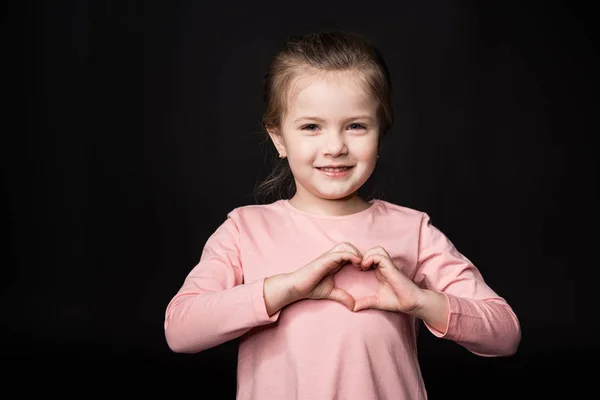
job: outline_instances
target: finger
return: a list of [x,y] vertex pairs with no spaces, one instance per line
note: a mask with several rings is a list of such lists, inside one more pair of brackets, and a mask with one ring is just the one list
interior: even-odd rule
[[368,250],[363,257],[363,261],[362,266],[364,268],[369,268],[372,264],[376,263],[372,261],[368,261],[372,258],[370,257],[375,255],[379,256],[383,259],[387,259],[394,265],[389,254],[384,248],[380,246],[376,246]]
[[353,311],[355,307],[355,301],[353,297],[349,293],[342,289],[334,287],[331,292],[327,298],[341,303],[346,306],[349,310]]
[[369,249],[363,256],[363,260],[361,264],[361,268],[364,269],[368,269],[375,263],[373,260],[372,256],[378,254],[386,257],[387,253],[381,246],[377,246]]
[[364,256],[361,263],[361,268],[364,269],[368,269],[375,265],[376,265],[385,257],[372,251]]
[[319,261],[313,264],[313,274],[320,279],[326,276],[332,275],[336,273],[344,266],[349,263],[360,263],[362,260],[352,253],[342,252],[338,252],[334,253],[328,253],[323,256]]
[[352,243],[348,242],[342,242],[335,246],[334,247],[331,251],[347,251],[355,254],[360,257],[362,257],[361,253]]
[[365,296],[367,297],[363,297],[356,299],[355,298],[355,302],[353,311],[357,312],[365,309],[376,308],[377,304],[377,298],[374,296]]
[[363,267],[369,267],[372,265],[376,265],[381,274],[388,280],[396,281],[401,273],[393,262],[390,258],[381,254],[372,254],[363,259],[362,263]]
[[338,270],[344,265],[349,262],[358,265],[362,262],[362,258],[353,253],[345,251],[339,251],[335,252],[331,252],[326,254],[325,259],[323,264],[324,269],[323,273],[330,273]]
[[389,257],[376,253],[371,253],[371,254],[364,258],[363,261],[363,265],[367,264],[370,265],[375,264],[383,268],[386,268],[395,267],[395,266]]
[[346,245],[352,249],[351,252],[354,252],[357,256],[362,257],[362,255],[361,253],[352,243],[348,242],[344,242]]
[[367,256],[363,258],[359,266],[360,269],[363,270],[367,270],[371,268],[375,263],[372,256]]

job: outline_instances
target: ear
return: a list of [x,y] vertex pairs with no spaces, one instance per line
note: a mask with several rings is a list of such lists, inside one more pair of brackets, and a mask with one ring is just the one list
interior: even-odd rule
[[287,155],[285,144],[283,137],[280,132],[281,131],[277,128],[268,128],[267,131],[278,153],[280,158],[285,158]]

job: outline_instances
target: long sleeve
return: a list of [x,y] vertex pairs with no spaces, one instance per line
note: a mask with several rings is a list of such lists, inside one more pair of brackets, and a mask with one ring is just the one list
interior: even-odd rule
[[271,323],[278,319],[279,313],[269,317],[267,313],[263,295],[263,286],[264,278],[251,282],[244,282],[243,266],[240,255],[240,232],[230,214],[222,225],[209,237],[203,249],[199,262],[190,272],[178,292],[167,305],[164,326],[167,343],[174,352],[185,353],[196,353],[239,337],[254,327]]
[[442,333],[425,324],[430,331],[438,337],[453,340],[473,353],[482,356],[505,356],[515,354],[521,339],[520,325],[517,316],[507,302],[490,288],[485,282],[479,270],[463,255],[458,251],[447,237],[432,224],[428,215],[424,214],[421,222],[415,283],[424,288],[441,292],[446,296],[449,307],[449,314],[446,331]]

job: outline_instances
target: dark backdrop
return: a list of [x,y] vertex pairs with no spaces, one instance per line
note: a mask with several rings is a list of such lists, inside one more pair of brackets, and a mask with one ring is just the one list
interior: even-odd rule
[[[523,339],[518,354],[509,358],[479,358],[453,343],[422,333],[420,354],[424,376],[431,398],[456,397],[484,399],[579,391],[593,383],[592,367],[583,364],[598,359],[595,271],[598,267],[597,204],[596,92],[594,86],[598,67],[591,10],[563,2],[438,1],[354,2],[236,2],[207,4],[200,1],[70,1],[56,2],[9,2],[3,6],[0,41],[2,66],[2,202],[4,215],[1,289],[2,377],[24,390],[69,392],[81,380],[91,389],[151,394],[160,387],[191,392],[201,398],[234,398],[236,342],[231,342],[197,355],[177,355],[168,350],[162,330],[165,307],[199,257],[204,242],[233,207],[253,203],[252,188],[270,167],[260,123],[262,79],[267,60],[287,36],[319,29],[347,29],[364,34],[377,43],[388,60],[394,82],[397,123],[385,141],[376,183],[388,200],[428,212],[434,221],[479,268],[490,285],[510,302],[522,322]],[[222,395],[204,396],[209,387]]]

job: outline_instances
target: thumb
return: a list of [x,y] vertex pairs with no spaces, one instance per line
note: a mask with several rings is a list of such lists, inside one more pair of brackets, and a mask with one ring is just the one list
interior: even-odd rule
[[355,301],[353,297],[346,291],[340,288],[334,287],[329,295],[327,299],[333,300],[341,303],[346,306],[350,311],[354,310],[355,306]]
[[377,304],[377,298],[374,296],[367,296],[356,299],[355,302],[353,311],[357,312],[363,310],[363,309],[376,308]]

